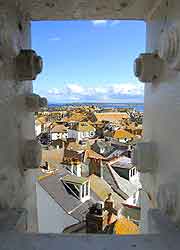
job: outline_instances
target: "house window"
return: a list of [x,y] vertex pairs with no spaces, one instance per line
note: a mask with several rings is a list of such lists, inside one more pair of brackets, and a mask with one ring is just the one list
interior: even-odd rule
[[87,196],[89,191],[88,186],[88,182],[84,185],[86,185],[86,194]]
[[136,168],[132,168],[130,172],[130,175],[131,177],[135,175],[136,173]]
[[79,187],[73,184],[69,183],[68,184],[67,182],[68,186],[73,193],[78,197],[79,197]]
[[77,166],[73,166],[73,172],[76,176],[77,174]]
[[133,169],[131,169],[130,171],[130,175],[132,178],[133,174]]
[[94,132],[92,130],[90,133],[90,136],[94,136]]
[[133,204],[136,204],[136,193],[134,193],[133,196]]
[[82,198],[83,198],[85,194],[84,185],[82,185]]

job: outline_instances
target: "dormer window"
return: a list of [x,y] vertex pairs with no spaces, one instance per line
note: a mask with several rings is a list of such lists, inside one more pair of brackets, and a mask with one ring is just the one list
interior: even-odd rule
[[88,179],[83,177],[79,177],[72,175],[66,175],[68,176],[64,176],[62,180],[64,184],[71,192],[74,195],[83,202],[84,202],[90,199],[90,184]]
[[130,172],[130,177],[133,177],[136,173],[136,167],[135,167],[131,169]]

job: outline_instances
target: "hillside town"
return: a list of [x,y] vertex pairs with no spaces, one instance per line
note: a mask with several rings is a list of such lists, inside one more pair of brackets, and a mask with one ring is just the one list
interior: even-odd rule
[[[143,133],[142,122],[143,116],[143,112],[139,112],[134,109],[123,109],[119,108],[105,109],[91,105],[82,106],[72,106],[57,108],[49,108],[35,114],[35,126],[36,136],[42,148],[42,160],[40,168],[40,174],[36,184],[39,232],[46,233],[98,233],[123,234],[139,234],[140,206],[140,193],[141,186],[138,171],[131,161],[132,151],[137,142],[141,140]],[[47,219],[50,214],[52,215],[50,220]]]

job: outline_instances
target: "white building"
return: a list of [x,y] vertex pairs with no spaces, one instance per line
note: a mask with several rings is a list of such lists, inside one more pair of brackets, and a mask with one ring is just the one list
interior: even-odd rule
[[35,121],[35,132],[36,136],[39,136],[42,132],[42,124],[38,119],[36,120]]
[[135,166],[132,165],[131,160],[131,159],[125,156],[121,156],[117,161],[110,165],[112,166],[112,167],[119,175],[120,176],[128,180],[133,184],[139,188],[141,188],[140,179],[140,174],[137,170]]
[[79,122],[79,124],[75,125],[70,129],[68,129],[68,138],[74,138],[78,141],[88,138],[93,138],[95,136],[95,132],[96,130],[93,126],[86,122]]
[[82,176],[82,165],[83,163],[77,160],[72,160],[69,164],[65,166],[72,174],[77,176],[80,177]]
[[66,139],[68,135],[68,129],[63,125],[55,125],[50,131],[51,136],[51,140],[57,140],[59,139],[66,140]]

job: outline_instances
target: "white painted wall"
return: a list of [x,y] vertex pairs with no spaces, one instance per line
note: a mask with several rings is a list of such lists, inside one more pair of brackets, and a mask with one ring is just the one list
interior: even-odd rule
[[41,124],[36,125],[35,123],[35,132],[36,136],[40,135],[42,131],[41,130]]
[[81,165],[82,164],[79,164],[75,166],[76,168],[76,170],[77,174],[75,174],[79,177],[81,177],[81,175],[82,169],[80,168],[82,168]]
[[78,131],[69,129],[68,132],[68,138],[74,138],[79,141],[84,139],[87,138],[93,138],[95,135],[95,131],[85,132]]
[[75,163],[75,165],[71,164],[72,165],[66,165],[66,167],[72,174],[77,176],[80,177],[81,177],[81,171],[82,173],[81,164],[76,165]]
[[141,188],[140,178],[140,174],[137,170],[136,167],[133,167],[129,172],[129,181],[133,184],[140,188]]
[[38,218],[38,222],[39,232],[42,233],[62,233],[65,228],[73,224],[79,223],[78,222],[78,220],[77,220],[70,215],[67,214],[46,191],[37,183],[36,185],[37,197],[37,202]]
[[51,133],[51,139],[53,140],[62,139],[66,139],[68,135],[68,133]]
[[[88,180],[88,182],[80,186],[80,199],[82,203],[83,201],[83,203],[90,199],[90,183]],[[86,187],[88,189],[88,193],[86,193]]]
[[79,141],[80,139],[78,132],[78,131],[70,129],[68,129],[68,138],[74,138]]
[[125,203],[131,205],[140,207],[141,206],[140,199],[140,191],[139,190],[136,192],[131,196],[127,199]]

